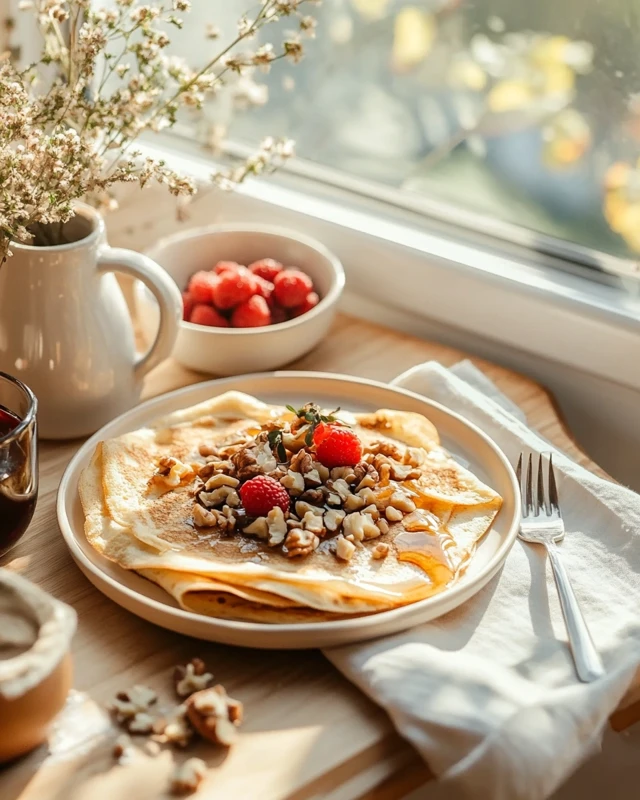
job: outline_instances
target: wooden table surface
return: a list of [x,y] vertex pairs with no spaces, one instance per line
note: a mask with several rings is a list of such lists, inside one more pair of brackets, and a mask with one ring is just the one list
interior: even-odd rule
[[[171,667],[196,655],[208,660],[218,681],[245,703],[246,717],[240,740],[228,755],[197,745],[193,753],[206,756],[213,769],[196,797],[217,800],[239,797],[266,800],[308,800],[312,798],[396,800],[429,778],[429,772],[411,748],[398,737],[384,713],[352,686],[317,652],[276,652],[252,651],[203,643],[157,628],[130,614],[100,594],[74,565],[59,532],[55,515],[55,495],[64,468],[81,442],[41,444],[41,493],[36,516],[24,539],[0,564],[21,573],[77,610],[80,624],[74,641],[75,689],[49,755],[45,746],[21,761],[0,771],[0,799],[5,800],[154,800],[164,797],[172,757],[168,751],[155,756],[141,754],[129,766],[115,766],[111,755],[107,725],[100,705],[135,683],[144,683],[167,693]],[[448,366],[464,357],[463,353],[346,317],[340,317],[324,342],[294,367],[345,373],[386,381],[416,363],[433,358]],[[568,436],[549,395],[532,381],[494,365],[472,359],[526,414],[531,425],[587,467],[597,469]],[[148,377],[145,393],[148,397],[206,378],[168,360]],[[627,702],[618,719],[618,728],[640,717]]]

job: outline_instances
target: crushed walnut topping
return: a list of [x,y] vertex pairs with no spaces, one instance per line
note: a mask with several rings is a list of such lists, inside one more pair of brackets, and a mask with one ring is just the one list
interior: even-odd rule
[[127,691],[118,693],[109,706],[117,722],[124,727],[131,733],[137,733],[142,734],[149,733],[153,730],[154,718],[149,712],[151,708],[157,701],[157,695],[151,688],[141,685],[136,685]]
[[204,738],[227,747],[232,745],[237,737],[237,730],[242,721],[243,707],[241,702],[228,696],[225,690],[220,684],[214,687],[192,694],[186,701],[187,717],[197,732]]
[[210,687],[213,682],[213,674],[207,671],[205,662],[199,658],[194,658],[185,665],[179,665],[175,667],[173,677],[176,693],[181,699],[189,696],[195,692]]
[[176,766],[172,775],[170,782],[170,789],[173,795],[183,795],[195,793],[207,774],[207,767],[205,762],[199,758],[194,757],[188,759],[181,764]]
[[[317,459],[313,433],[320,424],[343,425],[331,415],[325,415],[311,403],[298,409],[288,408],[294,418],[278,422],[273,421],[246,431],[232,431],[225,441],[212,446],[202,444],[200,452],[207,462],[200,467],[194,494],[193,521],[196,529],[214,527],[228,535],[235,532],[261,540],[290,558],[305,557],[314,552],[322,540],[341,537],[343,554],[366,542],[389,534],[393,526],[416,509],[411,481],[420,478],[425,451],[418,447],[409,447],[386,440],[376,440],[364,446],[360,461],[352,466],[327,467]],[[289,511],[275,507],[265,516],[249,516],[242,506],[242,486],[257,475],[265,475],[279,482],[290,498]],[[338,556],[337,547],[332,546],[328,551]]]
[[196,473],[193,465],[184,463],[173,457],[167,456],[161,458],[158,463],[156,471],[149,481],[149,489],[155,489],[163,491],[170,491],[192,480]]

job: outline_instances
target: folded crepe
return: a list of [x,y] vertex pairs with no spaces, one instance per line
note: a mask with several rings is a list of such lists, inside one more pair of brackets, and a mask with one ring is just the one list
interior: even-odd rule
[[[453,459],[441,446],[435,426],[422,415],[385,409],[365,414],[340,413],[336,422],[311,404],[299,410],[269,405],[242,393],[230,392],[161,418],[148,427],[99,443],[79,482],[88,542],[103,556],[157,583],[184,608],[207,615],[274,623],[335,619],[378,612],[424,599],[451,586],[465,570],[479,541],[491,525],[501,506],[501,497]],[[362,442],[362,463],[329,470],[317,460],[312,434],[321,419],[329,419],[328,425],[348,425]],[[243,483],[261,472],[283,484],[290,495],[290,512],[281,518],[250,518],[242,509],[239,492]],[[302,548],[291,545],[296,536],[306,544]]]

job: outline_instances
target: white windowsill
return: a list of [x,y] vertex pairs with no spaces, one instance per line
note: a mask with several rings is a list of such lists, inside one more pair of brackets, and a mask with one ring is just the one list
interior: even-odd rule
[[[602,283],[557,268],[558,260],[518,248],[473,246],[466,231],[460,230],[460,239],[444,234],[423,217],[372,202],[364,208],[345,193],[316,192],[317,186],[285,175],[277,180],[250,180],[232,194],[215,192],[203,202],[212,209],[212,222],[241,220],[285,225],[315,236],[336,252],[345,265],[350,295],[379,302],[396,312],[405,312],[456,328],[472,336],[481,336],[630,387],[640,389],[640,370],[637,366],[640,349],[640,298],[618,286]],[[205,181],[210,166],[205,158],[144,145],[150,154],[161,156],[178,169]]]

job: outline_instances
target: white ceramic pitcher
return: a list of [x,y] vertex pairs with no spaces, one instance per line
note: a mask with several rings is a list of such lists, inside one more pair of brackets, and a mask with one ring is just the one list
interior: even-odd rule
[[[99,213],[83,205],[64,229],[70,244],[41,247],[12,243],[13,254],[0,268],[0,370],[18,377],[33,390],[39,401],[38,425],[42,438],[61,439],[88,435],[138,402],[144,375],[170,353],[177,335],[182,306],[180,292],[171,278],[151,259],[134,251],[109,247],[106,242],[104,223]],[[136,356],[133,328],[127,305],[113,272],[125,273],[142,281],[157,299],[161,312],[158,333],[150,350],[140,358]]]

